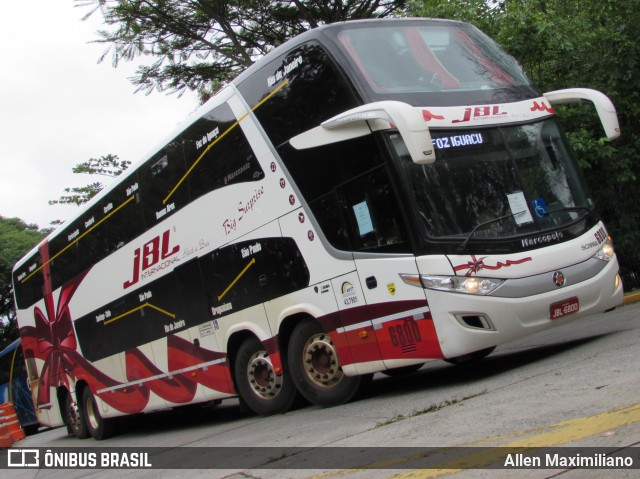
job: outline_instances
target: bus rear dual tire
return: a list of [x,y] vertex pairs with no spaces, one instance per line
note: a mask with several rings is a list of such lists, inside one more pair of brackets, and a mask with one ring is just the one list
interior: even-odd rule
[[71,392],[67,392],[64,399],[64,421],[66,425],[68,434],[73,435],[79,439],[84,439],[89,437],[90,433],[86,425],[80,405],[75,401]]
[[288,349],[288,362],[291,376],[298,390],[304,398],[313,404],[325,407],[340,405],[350,401],[358,391],[362,382],[362,376],[349,377],[344,374],[336,350],[330,337],[319,323],[311,319],[304,319],[296,327],[291,336]]
[[102,417],[94,397],[89,387],[88,386],[83,389],[82,407],[81,411],[83,419],[89,434],[96,440],[102,440],[113,436],[116,432],[116,419],[112,418],[107,419]]
[[238,350],[234,365],[234,374],[238,391],[245,405],[259,415],[266,416],[284,413],[291,408],[297,397],[297,392],[287,368],[279,374],[276,373],[265,347],[257,338],[252,336],[244,340]]
[[69,392],[66,395],[64,409],[65,421],[68,433],[73,435],[80,439],[84,439],[91,437],[97,440],[101,440],[113,436],[116,432],[116,419],[106,419],[101,416],[96,402],[90,388],[87,386],[82,389],[82,397],[79,402],[74,402],[73,394]]

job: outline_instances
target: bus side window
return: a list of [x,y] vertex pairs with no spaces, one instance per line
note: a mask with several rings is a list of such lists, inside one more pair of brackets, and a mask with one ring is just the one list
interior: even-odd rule
[[100,204],[105,220],[104,228],[100,228],[100,234],[106,235],[106,245],[110,253],[116,251],[140,235],[146,230],[142,212],[140,186],[137,172],[128,177],[126,181],[115,188]]
[[348,216],[349,220],[348,230],[354,250],[376,252],[410,252],[410,247],[408,241],[403,219],[391,187],[385,167],[380,167],[375,170],[355,178],[339,189],[339,194],[345,204],[349,206]]
[[214,108],[204,116],[187,129],[183,136],[184,150],[187,167],[189,171],[188,182],[192,201],[212,191],[230,185],[242,182],[258,181],[264,178],[264,174],[229,105],[225,103]]
[[187,170],[185,166],[183,146],[180,138],[176,138],[165,146],[142,165],[139,170],[139,181],[140,199],[143,206],[142,211],[147,230],[188,204],[189,200],[188,184],[186,177]]
[[80,254],[78,237],[81,235],[80,231],[85,229],[80,227],[80,220],[76,220],[50,241],[49,246],[49,266],[51,274],[51,280],[52,290],[56,289],[81,272],[79,258]]
[[376,141],[370,136],[342,142],[302,151],[288,146],[280,148],[281,156],[307,201],[324,234],[334,247],[341,250],[380,252],[411,252],[399,204],[392,190],[391,183],[384,161],[384,157]]
[[[13,279],[14,289],[15,287],[16,307],[19,309],[25,309],[37,301],[42,298],[44,281],[43,275],[38,269],[41,265],[40,253],[36,253],[18,269],[14,272]],[[33,271],[38,271],[34,275]]]
[[291,137],[315,127],[323,121],[358,105],[357,98],[339,70],[320,45],[312,42],[302,45],[273,61],[238,85],[238,89],[254,112],[272,143],[277,146],[289,140]]
[[77,255],[76,253],[77,268],[80,272],[106,257],[109,253],[106,235],[105,221],[101,221],[105,215],[99,205],[98,205],[93,207],[84,215],[80,218],[78,226],[81,236],[76,247]]

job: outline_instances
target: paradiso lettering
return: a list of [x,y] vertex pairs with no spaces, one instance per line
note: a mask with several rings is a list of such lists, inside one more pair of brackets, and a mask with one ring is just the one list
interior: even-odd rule
[[134,253],[133,266],[133,274],[132,279],[124,282],[122,286],[126,289],[136,284],[144,273],[151,268],[157,265],[162,261],[167,260],[180,251],[180,245],[170,246],[170,230],[166,230],[160,235],[153,238],[142,246],[142,248],[137,248]]

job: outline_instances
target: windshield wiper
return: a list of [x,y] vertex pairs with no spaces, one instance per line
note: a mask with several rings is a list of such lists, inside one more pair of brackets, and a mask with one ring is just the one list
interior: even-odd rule
[[523,214],[527,212],[527,210],[522,211],[502,216],[480,223],[473,228],[464,241],[457,249],[457,252],[462,252],[466,247],[473,236],[476,232],[476,231],[485,226],[496,222]]
[[[487,225],[512,217],[522,214],[526,212],[526,210],[498,217],[481,223],[475,226],[468,235],[462,244],[457,248],[457,252],[462,252],[467,246],[469,242],[476,232],[481,228]],[[570,211],[585,211],[589,214],[594,214],[595,210],[586,206],[578,206],[574,207],[570,207],[555,209],[557,210],[548,211],[549,216],[554,213]]]
[[574,207],[569,207],[561,208],[554,210],[548,211],[547,214],[550,215],[554,213],[572,211],[580,211],[584,210],[587,211],[587,214],[594,214],[596,209],[585,206],[576,206]]

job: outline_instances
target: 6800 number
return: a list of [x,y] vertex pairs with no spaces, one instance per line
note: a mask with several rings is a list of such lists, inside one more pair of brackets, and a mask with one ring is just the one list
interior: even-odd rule
[[414,320],[405,320],[403,324],[398,324],[388,327],[388,332],[393,346],[398,347],[423,341],[422,340],[421,334],[418,326]]

